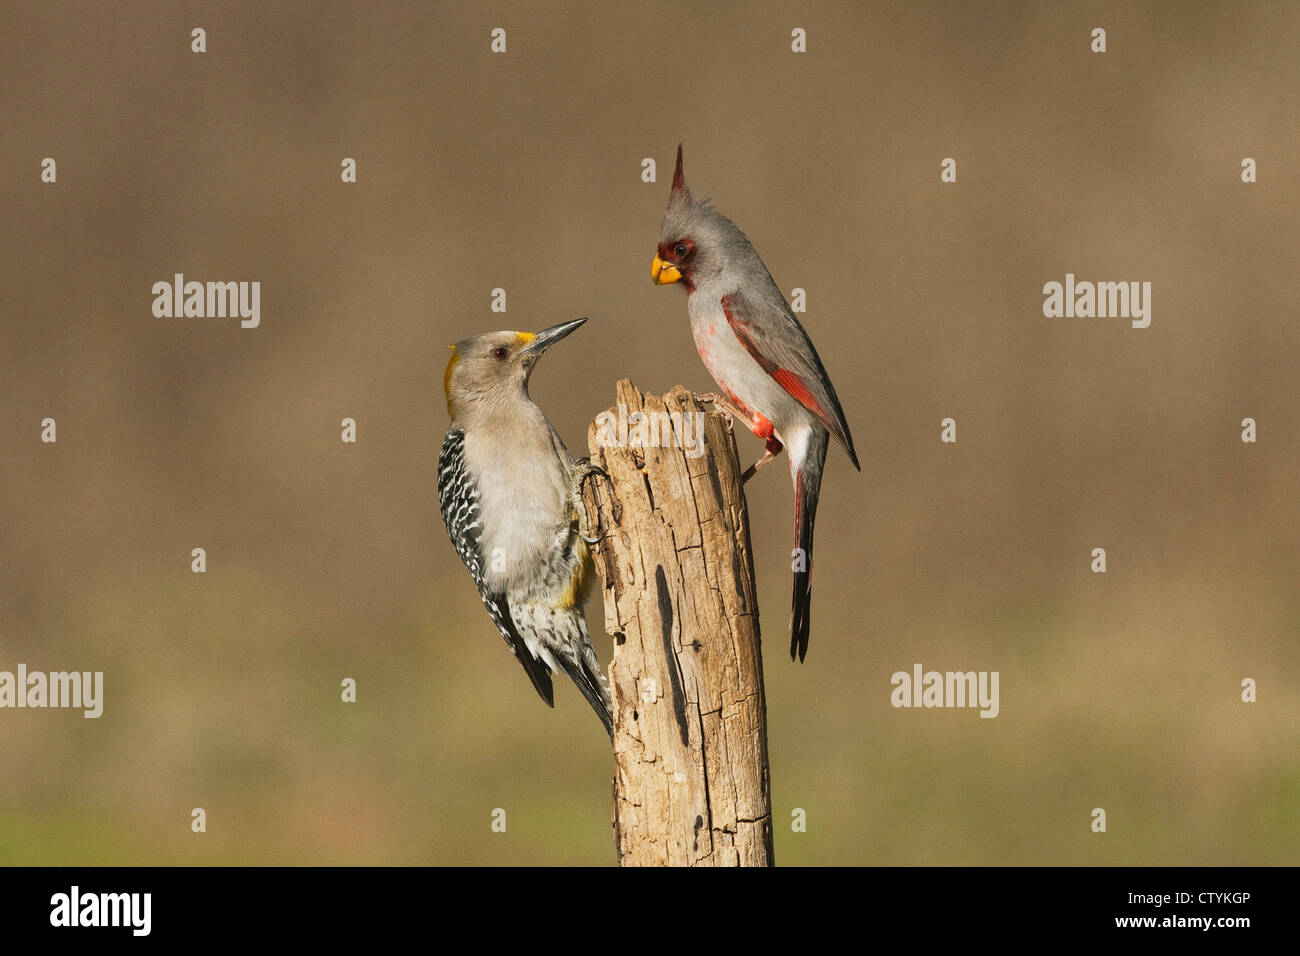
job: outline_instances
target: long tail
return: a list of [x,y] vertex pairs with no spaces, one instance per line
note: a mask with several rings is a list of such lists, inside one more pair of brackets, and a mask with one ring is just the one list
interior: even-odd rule
[[561,654],[558,661],[586,699],[601,721],[612,741],[613,735],[610,692],[584,624],[581,628],[582,647],[577,649],[577,654]]
[[560,662],[602,722],[612,741],[613,735],[612,720],[608,695],[597,672],[592,672],[585,662],[579,663],[566,658]]
[[795,492],[794,522],[797,549],[792,557],[794,576],[792,604],[790,653],[793,660],[797,656],[801,663],[805,658],[809,642],[812,575],[812,558],[814,527],[822,474],[829,436],[825,429],[811,428],[804,451],[799,461],[790,460]]

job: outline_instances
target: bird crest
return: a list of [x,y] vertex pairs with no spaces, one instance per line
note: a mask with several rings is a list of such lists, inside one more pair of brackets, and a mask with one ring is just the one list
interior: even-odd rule
[[674,200],[678,200],[689,203],[691,199],[690,191],[684,179],[682,145],[679,144],[671,189],[670,198]]

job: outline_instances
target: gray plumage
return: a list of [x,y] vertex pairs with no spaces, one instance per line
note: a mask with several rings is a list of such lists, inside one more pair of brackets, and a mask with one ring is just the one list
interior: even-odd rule
[[829,435],[834,435],[860,470],[848,424],[832,383],[810,339],[750,241],[736,225],[706,202],[694,199],[685,183],[680,146],[671,191],[661,228],[651,278],[658,284],[680,283],[686,288],[691,329],[702,360],[727,398],[716,403],[746,423],[767,444],[766,453],[746,474],[746,478],[784,449],[788,451],[795,496],[795,551],[791,623],[791,655],[803,660],[809,642],[813,529]]

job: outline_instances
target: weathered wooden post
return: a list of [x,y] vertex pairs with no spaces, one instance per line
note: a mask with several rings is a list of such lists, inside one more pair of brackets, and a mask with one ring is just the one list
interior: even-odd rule
[[587,482],[587,514],[600,517],[594,564],[603,582],[606,629],[614,638],[611,684],[614,709],[614,827],[620,865],[772,865],[773,851],[765,703],[757,606],[746,507],[732,426],[726,415],[704,413],[691,394],[679,386],[664,396],[645,396],[625,379],[617,385],[617,405],[594,422],[588,436],[592,461],[607,470],[610,479]]

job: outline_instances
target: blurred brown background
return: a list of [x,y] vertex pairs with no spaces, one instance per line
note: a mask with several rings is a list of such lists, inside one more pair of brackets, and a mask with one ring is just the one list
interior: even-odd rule
[[[786,659],[792,491],[783,467],[766,470],[748,487],[765,640],[778,863],[1294,864],[1300,856],[1300,662],[1297,657],[1297,136],[1297,4],[870,5],[846,4],[209,4],[6,4],[0,9],[4,247],[0,262],[0,668],[104,670],[105,714],[96,722],[71,711],[0,710],[0,863],[612,863],[609,746],[589,709],[566,682],[548,712],[504,648],[446,538],[437,507],[434,466],[447,422],[440,382],[449,342],[492,328],[536,329],[583,314],[592,321],[540,364],[531,390],[575,451],[623,375],[649,390],[712,387],[692,344],[682,293],[650,285],[649,268],[679,139],[690,183],[746,230],[784,290],[807,289],[807,326],[842,397],[864,466],[859,476],[833,448],[821,502],[811,651],[803,667]],[[1001,671],[1001,715],[891,709],[889,676],[913,665]],[[262,281],[262,327],[243,331],[235,320],[153,318],[151,285],[179,271],[189,279]],[[1077,278],[1152,281],[1153,324],[1042,316],[1042,285]],[[1109,573],[1089,573],[1091,548],[1107,548]],[[359,703],[339,703],[342,677],[357,678]],[[339,442],[343,417],[358,419],[359,444]],[[1107,28],[1109,53],[1089,52],[1092,27]],[[359,183],[340,183],[341,158],[357,158]],[[943,417],[958,420],[958,445],[938,441]],[[58,444],[39,443],[43,417],[58,419]],[[1259,680],[1259,703],[1239,702],[1244,676]],[[1259,183],[1239,181],[1243,156],[1259,161]],[[1238,440],[1245,416],[1259,421],[1258,445]],[[492,288],[508,290],[508,314],[489,312]],[[957,159],[958,183],[940,184],[940,160]],[[208,573],[190,573],[190,550],[207,548]],[[190,833],[191,808],[207,809],[208,833]],[[57,185],[38,180],[44,156],[58,161]],[[808,53],[789,52],[793,27],[808,30]],[[488,51],[495,26],[508,30],[508,53]],[[194,26],[207,29],[207,54],[189,52]],[[1088,830],[1096,806],[1110,815],[1104,837]],[[658,160],[659,183],[640,182],[645,156]],[[508,810],[507,833],[489,832],[494,807]],[[790,833],[794,807],[808,811],[808,833]]]

